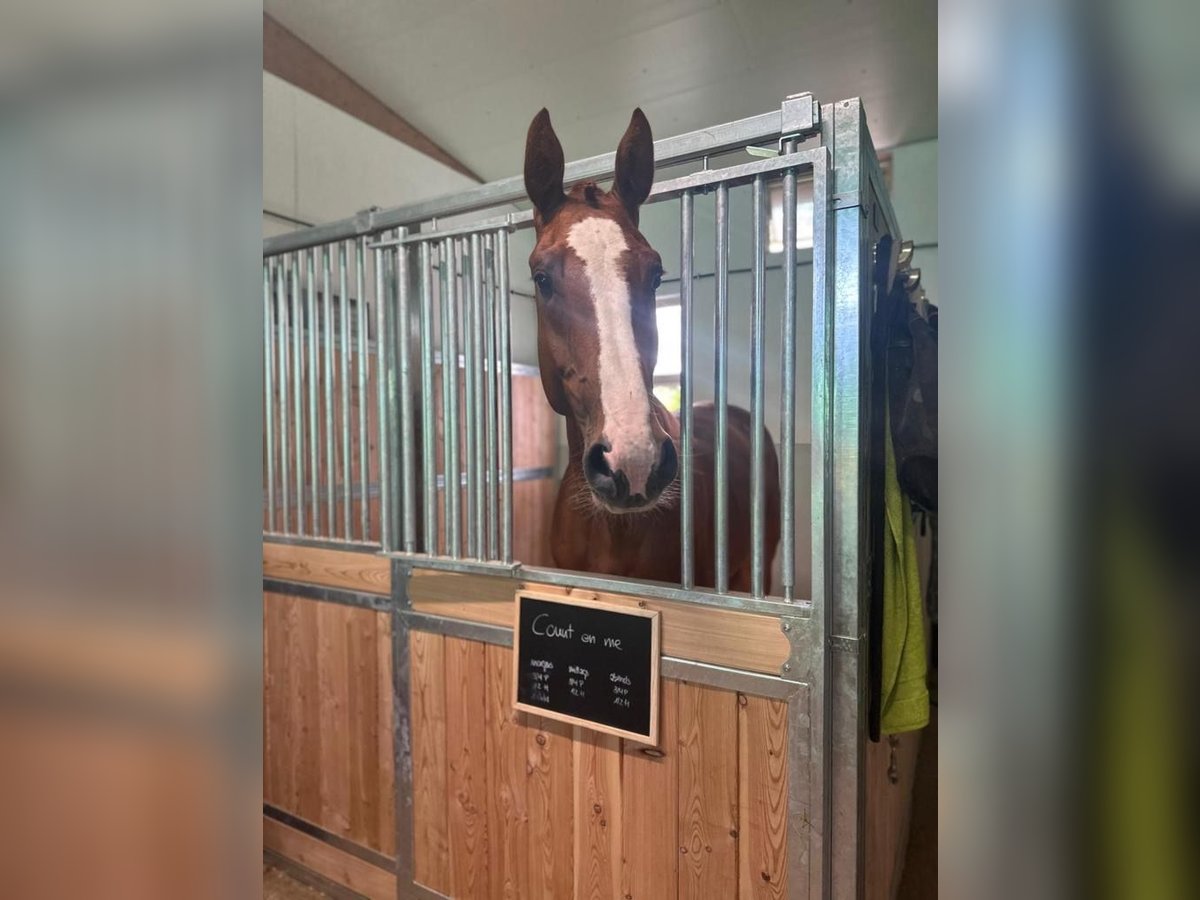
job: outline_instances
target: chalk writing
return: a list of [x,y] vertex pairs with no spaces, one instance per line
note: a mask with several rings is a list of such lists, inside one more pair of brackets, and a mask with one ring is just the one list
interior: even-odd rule
[[601,604],[579,603],[519,594],[514,650],[517,705],[635,735],[653,734],[654,695],[657,690],[656,663],[658,648],[656,617]]

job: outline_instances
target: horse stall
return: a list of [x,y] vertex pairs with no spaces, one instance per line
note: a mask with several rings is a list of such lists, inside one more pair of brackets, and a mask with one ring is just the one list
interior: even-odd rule
[[[712,479],[713,522],[664,540],[680,574],[672,583],[557,569],[551,555],[553,507],[567,457],[562,420],[549,406],[538,367],[534,289],[525,264],[534,242],[524,180],[519,176],[413,206],[372,211],[264,241],[264,847],[269,856],[332,894],[376,898],[791,898],[895,896],[903,854],[917,735],[882,744],[869,741],[865,729],[870,443],[870,333],[875,248],[882,238],[901,239],[859,100],[820,105],[803,93],[765,114],[655,142],[655,180],[639,227],[666,267],[657,303],[679,305],[679,522],[691,523],[706,481],[695,444],[693,403],[713,402],[718,432],[709,471],[741,473]],[[563,657],[572,678],[541,691],[558,651],[524,616],[540,602],[586,633],[641,635],[630,681],[614,669],[590,695],[599,713],[576,699],[576,656]],[[748,545],[753,576],[746,591],[731,587],[730,511],[749,509]],[[731,464],[728,408],[745,407],[755,428],[744,472]],[[772,568],[765,508],[772,479],[763,428],[777,447],[780,540]],[[611,179],[619,164],[610,153],[566,165],[566,183]]]

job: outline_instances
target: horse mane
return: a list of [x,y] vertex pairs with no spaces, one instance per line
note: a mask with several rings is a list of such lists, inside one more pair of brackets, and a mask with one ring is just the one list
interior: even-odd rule
[[606,194],[595,181],[585,181],[573,186],[568,193],[569,198],[586,203],[591,208],[600,208],[601,200]]

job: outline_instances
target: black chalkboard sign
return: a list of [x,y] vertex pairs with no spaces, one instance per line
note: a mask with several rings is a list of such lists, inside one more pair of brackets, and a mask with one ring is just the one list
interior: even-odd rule
[[516,620],[514,630],[514,707],[646,743],[657,744],[660,646],[659,612],[520,590],[516,596]]

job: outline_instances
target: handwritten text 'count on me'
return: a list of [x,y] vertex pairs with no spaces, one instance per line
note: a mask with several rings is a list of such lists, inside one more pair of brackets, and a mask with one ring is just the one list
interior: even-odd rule
[[[565,627],[546,621],[550,614],[543,613],[536,616],[531,624],[531,630],[536,635],[569,640],[574,638],[574,624]],[[602,641],[603,646],[620,651],[624,649],[620,638],[605,637]],[[581,632],[579,639],[582,643],[594,644],[598,643],[596,635]]]

